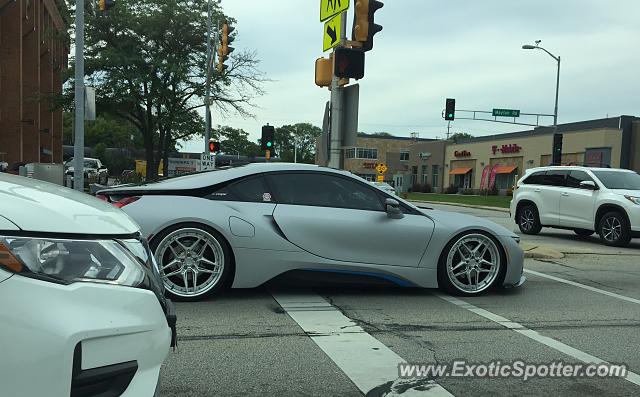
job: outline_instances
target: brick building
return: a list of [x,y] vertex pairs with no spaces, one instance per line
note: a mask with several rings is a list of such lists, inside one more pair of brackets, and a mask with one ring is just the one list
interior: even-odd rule
[[69,49],[67,30],[67,22],[63,19],[61,11],[65,6],[63,0],[0,0],[0,160],[10,163],[21,162],[62,162],[62,109],[52,110],[53,106],[50,96],[62,94],[62,76],[67,66]]

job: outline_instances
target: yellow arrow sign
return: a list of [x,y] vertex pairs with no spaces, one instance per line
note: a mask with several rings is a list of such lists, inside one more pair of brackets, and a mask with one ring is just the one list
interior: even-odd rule
[[341,24],[342,14],[338,14],[329,20],[324,24],[323,43],[323,52],[337,46],[340,42],[341,28]]
[[320,22],[324,21],[339,13],[348,9],[349,7],[349,0],[320,0]]

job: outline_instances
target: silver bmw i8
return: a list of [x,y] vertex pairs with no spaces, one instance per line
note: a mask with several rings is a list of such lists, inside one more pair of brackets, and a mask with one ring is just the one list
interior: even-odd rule
[[346,171],[310,165],[279,163],[261,163],[193,174],[142,185],[114,187],[97,193],[99,197],[121,208],[138,222],[149,241],[167,292],[175,299],[196,300],[219,291],[224,287],[241,288],[255,287],[283,273],[296,270],[330,272],[380,278],[400,285],[442,289],[455,294],[475,295],[496,287],[515,287],[523,284],[523,252],[519,245],[519,237],[512,232],[490,221],[458,213],[419,208],[374,186]]

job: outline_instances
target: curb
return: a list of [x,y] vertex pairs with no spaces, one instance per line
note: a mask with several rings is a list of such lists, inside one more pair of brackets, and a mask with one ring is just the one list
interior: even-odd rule
[[488,206],[470,205],[471,204],[454,203],[434,201],[409,200],[408,200],[406,201],[416,204],[435,204],[452,206],[456,206],[470,208],[490,210],[509,213],[511,209],[505,208]]
[[524,258],[543,259],[561,259],[565,257],[565,254],[559,251],[543,246],[539,246],[525,243],[521,245],[524,252]]

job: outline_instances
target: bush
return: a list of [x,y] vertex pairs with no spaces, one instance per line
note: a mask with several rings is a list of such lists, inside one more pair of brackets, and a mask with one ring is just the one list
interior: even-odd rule
[[514,189],[510,188],[506,190],[506,194],[507,196],[512,197],[513,195],[513,190]]
[[431,193],[432,191],[432,186],[427,183],[428,184],[423,184],[421,187],[421,192],[424,193]]
[[444,189],[444,193],[447,194],[457,194],[459,189],[453,185],[450,185],[450,186]]
[[472,189],[464,189],[463,191],[462,189],[462,194],[465,195],[474,195],[475,193],[476,192]]
[[487,195],[492,196],[497,196],[499,193],[498,189],[496,185],[495,184],[492,188],[487,191]]
[[416,183],[412,185],[411,190],[413,192],[421,192],[422,190],[422,186],[420,184]]

